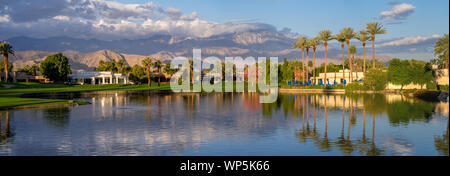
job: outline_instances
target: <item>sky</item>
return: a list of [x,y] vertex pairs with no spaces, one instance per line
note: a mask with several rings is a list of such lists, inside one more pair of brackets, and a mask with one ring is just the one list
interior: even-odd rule
[[[449,0],[438,0],[428,1],[424,0],[404,1],[380,0],[375,1],[357,0],[246,0],[191,0],[187,1],[179,0],[155,0],[154,3],[159,4],[165,7],[170,7],[179,9],[186,13],[198,12],[200,18],[210,21],[215,21],[223,23],[229,21],[236,21],[240,20],[250,22],[260,22],[274,25],[280,30],[284,28],[290,28],[294,32],[310,36],[316,35],[320,30],[327,29],[337,32],[342,28],[349,26],[355,29],[362,29],[367,22],[378,21],[383,22],[388,30],[388,34],[381,36],[385,38],[393,37],[416,36],[420,35],[425,36],[448,33],[449,29]],[[406,8],[406,13],[401,13],[383,19],[381,13],[387,11],[392,11],[394,4],[408,4],[414,7],[409,10]],[[120,0],[117,2],[126,3],[144,3],[149,1],[143,0]]]
[[369,22],[381,22],[387,30],[387,34],[377,36],[377,40],[385,43],[378,44],[382,47],[414,45],[414,47],[396,53],[403,56],[422,54],[425,57],[432,57],[430,43],[449,31],[449,0],[435,0],[431,1],[421,0],[402,1],[382,0],[373,1],[361,0],[155,0],[151,1],[145,0],[0,0],[0,41],[16,36],[27,36],[41,38],[56,36],[69,36],[77,38],[95,38],[104,40],[144,38],[156,34],[168,34],[189,37],[206,37],[228,33],[256,30],[269,30],[277,32],[293,37],[303,35],[311,37],[316,36],[318,32],[324,29],[328,29],[336,33],[344,27],[351,27],[358,31],[364,28],[365,24]]

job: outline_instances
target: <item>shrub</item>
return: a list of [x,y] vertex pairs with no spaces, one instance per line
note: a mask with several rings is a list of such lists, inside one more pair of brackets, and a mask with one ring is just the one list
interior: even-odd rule
[[364,90],[368,90],[368,89],[365,85],[355,82],[354,83],[350,83],[345,86],[346,93],[347,92],[360,91]]
[[367,87],[368,90],[372,90],[377,91],[384,90],[388,81],[388,78],[387,73],[384,72],[380,69],[370,69],[366,72],[365,77],[363,83],[365,87]]

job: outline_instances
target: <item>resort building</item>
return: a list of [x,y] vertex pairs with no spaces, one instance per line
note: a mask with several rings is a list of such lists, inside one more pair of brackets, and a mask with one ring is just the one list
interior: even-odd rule
[[435,72],[435,82],[439,85],[449,85],[449,74],[448,69],[436,69]]
[[126,75],[108,72],[99,72],[92,71],[88,72],[79,72],[69,75],[69,79],[71,83],[82,84],[125,84],[129,83],[129,79]]
[[[350,77],[350,70],[346,69],[344,71],[340,70],[338,71],[340,72],[328,72],[326,76],[328,81],[327,83],[325,80],[325,73],[319,73],[316,77],[316,84],[318,84],[322,81],[324,85],[325,84],[329,83],[330,84],[334,84],[336,81],[336,84],[340,84],[344,83],[344,79],[346,83],[349,83]],[[356,71],[352,72],[353,80],[353,82],[361,80],[364,78],[364,73],[362,72],[354,72]],[[314,81],[314,77],[312,75],[309,80]]]

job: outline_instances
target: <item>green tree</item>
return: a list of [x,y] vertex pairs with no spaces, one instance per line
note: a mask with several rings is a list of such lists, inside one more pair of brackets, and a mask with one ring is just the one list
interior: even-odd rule
[[422,87],[420,88],[423,89],[423,85],[427,85],[429,83],[433,80],[432,70],[429,68],[427,68],[427,66],[426,62],[422,61],[415,60],[411,60],[410,64],[410,67],[412,68],[408,69],[410,73],[410,77],[413,83],[418,84]]
[[164,72],[171,76],[177,72],[177,69],[173,69],[171,68],[171,64],[170,62],[166,64],[165,65],[163,69]]
[[293,69],[292,62],[287,61],[287,58],[284,58],[283,65],[282,63],[279,70],[280,72],[281,79],[278,80],[282,81],[280,80],[285,81],[291,81],[293,77],[294,71],[293,73],[292,67]]
[[57,82],[66,80],[68,75],[72,72],[71,71],[69,63],[68,58],[63,55],[62,53],[58,53],[58,54],[53,55],[46,57],[46,58],[40,65],[40,70],[42,75],[51,80]]
[[147,73],[146,75],[145,70],[142,66],[136,65],[134,65],[131,70],[130,77],[129,75],[130,81],[131,79],[134,83],[141,84],[146,77]]
[[36,76],[37,74],[38,69],[39,71],[39,67],[35,64],[31,65],[32,66],[28,65],[27,65],[23,68],[17,68],[16,71],[19,72],[24,72],[28,75]]
[[436,57],[437,55],[440,61],[441,59],[441,63],[444,62],[445,62],[445,68],[449,69],[449,34],[445,34],[442,38],[439,38],[435,45],[434,50],[434,54]]
[[159,60],[157,60],[154,64],[155,68],[156,67],[158,71],[158,87],[160,87],[160,81],[161,75],[162,73],[161,72],[162,68],[161,70],[162,66],[163,66],[161,61]]
[[333,33],[329,30],[321,30],[323,31],[319,32],[318,38],[322,41],[323,41],[324,45],[324,50],[325,48],[324,53],[325,51],[324,60],[325,66],[324,71],[325,75],[324,79],[326,83],[327,77],[327,51],[328,41],[329,41],[333,39],[332,34]]
[[3,55],[4,60],[3,61],[3,69],[5,73],[5,82],[8,82],[8,71],[9,73],[8,67],[9,63],[8,58],[9,54],[14,55],[14,51],[12,45],[5,41],[0,43],[0,54]]
[[367,31],[370,35],[372,43],[372,58],[373,62],[372,65],[374,69],[376,65],[375,62],[375,49],[374,44],[376,35],[379,34],[385,34],[387,33],[385,28],[383,28],[383,25],[377,22],[372,22],[367,24],[366,25],[366,29]]
[[410,62],[407,60],[401,60],[397,58],[393,58],[390,62],[388,68],[388,79],[391,83],[401,85],[401,89],[403,89],[403,86],[411,83],[412,81],[409,71],[410,67]]
[[[142,64],[145,68],[146,74],[147,72],[148,86],[151,87],[151,73],[150,71],[154,64],[152,60],[152,58],[148,57],[146,57],[143,61],[142,59]],[[133,66],[132,73],[134,69],[135,69]]]
[[380,69],[370,69],[366,72],[365,77],[363,82],[364,86],[365,86],[371,90],[380,91],[380,90],[384,90],[388,81],[386,72],[384,72]]
[[[0,60],[0,74],[2,71],[3,73],[5,69],[5,65],[3,60]],[[8,72],[11,72],[13,69],[13,65],[10,61],[8,64]]]

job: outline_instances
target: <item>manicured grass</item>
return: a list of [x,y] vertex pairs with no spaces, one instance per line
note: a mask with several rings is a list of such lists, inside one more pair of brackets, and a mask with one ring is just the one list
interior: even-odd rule
[[[129,85],[131,84],[123,85],[116,84],[104,85],[75,85],[53,84],[25,83],[8,83],[0,82],[0,109],[3,109],[17,107],[29,107],[40,106],[57,105],[84,104],[88,102],[77,101],[73,102],[68,100],[52,99],[26,98],[19,97],[23,94],[32,93],[64,92],[75,92],[98,91],[124,91],[147,90],[170,90],[170,85],[166,83],[161,85],[161,87],[157,87],[157,83],[152,83],[152,86],[150,87],[146,85]],[[13,87],[8,88],[4,88],[3,85],[9,85]]]

